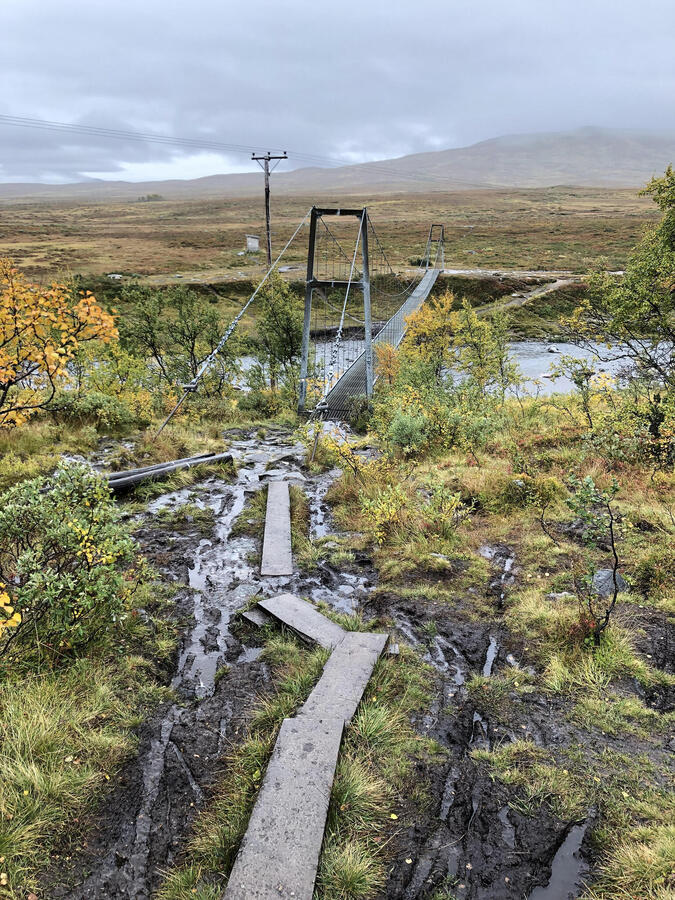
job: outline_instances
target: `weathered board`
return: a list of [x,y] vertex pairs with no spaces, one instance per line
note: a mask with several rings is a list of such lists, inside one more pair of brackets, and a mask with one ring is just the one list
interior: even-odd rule
[[246,610],[241,613],[242,617],[250,623],[259,627],[263,627],[274,622],[273,618],[263,610],[257,606],[255,606],[248,610]]
[[293,566],[291,542],[290,501],[288,482],[283,481],[271,481],[268,486],[268,492],[261,569],[261,576],[278,576],[291,575],[293,571]]
[[318,612],[314,607],[291,594],[283,594],[259,604],[263,610],[316,642],[334,648],[319,681],[296,717],[284,720],[259,794],[224,894],[224,900],[276,900],[280,898],[312,899],[333,780],[345,723],[354,715],[375,665],[387,641],[387,635],[344,631]]
[[342,735],[343,723],[332,718],[320,723],[312,718],[301,715],[295,718],[284,720],[259,794],[224,895],[225,900],[275,900],[292,897],[296,900],[311,900],[336,764]]
[[324,667],[322,676],[302,708],[302,715],[314,717],[323,721],[335,719],[347,723],[354,714],[376,663],[386,644],[388,638],[386,634],[374,633],[346,632],[342,641],[338,644]]
[[342,641],[346,633],[342,628],[325,617],[309,603],[290,593],[283,593],[272,598],[259,601],[258,606],[282,623],[295,631],[301,636],[327,648],[333,648]]

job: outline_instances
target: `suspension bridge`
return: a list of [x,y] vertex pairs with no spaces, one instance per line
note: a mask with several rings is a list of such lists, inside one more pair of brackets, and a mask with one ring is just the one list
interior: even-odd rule
[[210,355],[204,360],[192,382],[183,386],[183,395],[159,429],[159,434],[215,362],[246,312],[294,243],[304,240],[303,232],[307,233],[307,261],[298,407],[300,412],[327,419],[338,420],[347,418],[354,398],[371,398],[377,377],[374,356],[379,345],[399,346],[405,334],[408,317],[422,306],[432,290],[444,264],[444,225],[430,224],[425,249],[417,258],[418,266],[413,276],[406,279],[392,267],[366,207],[358,208],[320,207],[312,206],[254,291],[235,317]]

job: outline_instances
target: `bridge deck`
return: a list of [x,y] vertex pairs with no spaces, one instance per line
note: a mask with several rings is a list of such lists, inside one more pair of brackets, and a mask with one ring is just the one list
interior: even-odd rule
[[[406,329],[405,320],[407,316],[419,309],[428,296],[435,283],[440,269],[428,269],[420,282],[410,296],[388,321],[373,339],[373,345],[380,343],[387,343],[396,347],[400,344]],[[345,371],[326,396],[326,418],[341,418],[348,412],[350,397],[366,394],[365,350]]]

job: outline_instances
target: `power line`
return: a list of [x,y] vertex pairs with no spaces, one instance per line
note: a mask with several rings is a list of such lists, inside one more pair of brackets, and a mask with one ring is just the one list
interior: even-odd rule
[[[0,114],[0,124],[18,127],[41,129],[63,133],[70,133],[121,140],[128,140],[161,145],[213,151],[223,153],[244,154],[248,155],[257,149],[262,150],[251,145],[244,145],[203,138],[196,139],[176,137],[153,132],[132,131],[73,123],[67,123],[41,119]],[[289,154],[294,160],[324,167],[365,166],[372,172],[403,180],[442,185],[446,186],[450,184],[466,187],[499,187],[488,183],[470,182],[439,175],[422,169],[412,172],[397,169],[388,164],[369,162],[356,164],[332,157],[327,157],[290,150]],[[270,152],[287,152],[275,147]]]

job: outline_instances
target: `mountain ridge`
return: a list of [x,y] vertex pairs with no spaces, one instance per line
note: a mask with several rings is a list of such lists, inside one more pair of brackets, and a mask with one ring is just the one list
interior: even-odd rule
[[[589,126],[572,131],[510,134],[487,139],[465,147],[415,153],[392,159],[329,168],[311,167],[274,173],[274,191],[281,194],[328,193],[358,194],[409,191],[448,191],[484,189],[538,188],[556,186],[601,187],[638,187],[675,161],[675,133],[641,130],[607,129]],[[159,193],[167,199],[246,196],[260,193],[260,177],[258,173],[214,174],[195,179],[136,182],[91,180],[57,185],[37,183],[0,183],[0,200],[61,200],[79,198],[86,200],[131,200],[148,193]]]

